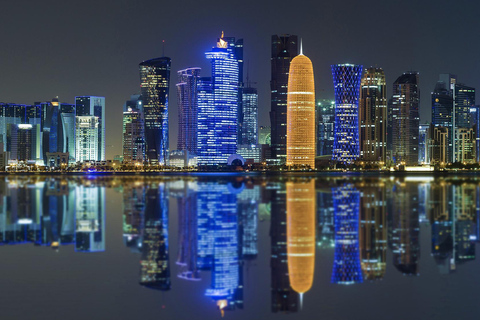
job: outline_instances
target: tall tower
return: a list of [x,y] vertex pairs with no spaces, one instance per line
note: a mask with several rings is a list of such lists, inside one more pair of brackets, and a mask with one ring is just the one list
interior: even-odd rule
[[300,300],[302,299],[302,295],[312,287],[314,277],[315,261],[315,234],[316,230],[315,225],[315,214],[316,204],[315,181],[311,180],[307,182],[286,182],[287,200],[287,247],[288,269],[291,288],[300,294]]
[[[95,159],[89,159],[92,160],[104,161],[106,152],[105,141],[105,97],[91,96],[81,96],[76,98],[76,116],[93,116],[98,118],[98,127],[97,125],[98,135],[97,133],[98,138],[97,155]],[[81,160],[76,159],[77,162]]]
[[387,103],[386,92],[386,86],[385,75],[383,69],[371,67],[366,69],[361,81],[360,101],[359,105],[360,139],[360,154],[362,159],[366,161],[385,162],[386,158]]
[[404,163],[408,165],[418,165],[418,141],[420,90],[419,89],[419,74],[416,72],[407,72],[397,78],[393,85],[392,116],[393,148],[393,156],[397,164]]
[[257,88],[247,87],[242,89],[242,119],[241,142],[238,144],[249,145],[258,145],[258,97]]
[[271,137],[272,157],[281,160],[286,158],[287,130],[287,101],[288,79],[290,64],[291,60],[298,55],[298,49],[297,36],[286,34],[284,35],[272,35],[272,42],[271,67],[271,80],[270,84],[271,90],[271,109],[270,113],[271,129]]
[[177,149],[180,150],[185,150],[194,154],[198,153],[197,152],[198,115],[198,99],[197,90],[198,80],[201,68],[188,68],[177,72],[178,76],[178,83],[176,84],[179,109],[179,125]]
[[335,109],[335,132],[334,147],[332,159],[345,164],[351,164],[359,158],[360,154],[358,115],[358,106],[360,82],[363,68],[361,65],[345,64],[332,65],[332,73],[334,85],[336,106]]
[[169,140],[168,129],[168,105],[171,59],[167,57],[162,57],[144,61],[139,64],[141,91],[145,123],[146,157],[151,164],[157,164],[166,165],[168,161]]
[[291,61],[289,70],[287,108],[287,166],[308,166],[311,168],[315,168],[315,144],[316,140],[315,133],[315,91],[313,70],[313,66],[311,60],[303,54],[301,47],[300,54]]
[[211,97],[213,105],[202,105],[199,115],[199,144],[198,165],[211,165],[226,164],[229,156],[236,153],[237,145],[238,99],[238,77],[239,70],[238,61],[233,53],[228,47],[228,42],[224,39],[222,33],[222,37],[217,41],[217,47],[206,53],[206,58],[212,63],[211,94],[205,87],[205,98]]

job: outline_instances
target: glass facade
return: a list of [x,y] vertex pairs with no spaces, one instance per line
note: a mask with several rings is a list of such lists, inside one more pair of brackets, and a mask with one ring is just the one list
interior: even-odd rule
[[75,148],[76,154],[75,158],[77,162],[90,161],[97,161],[98,153],[98,130],[99,122],[98,117],[92,116],[76,116],[75,137]]
[[316,114],[317,124],[317,145],[316,149],[317,153],[317,156],[332,156],[333,150],[335,130],[335,101],[322,100],[322,101],[317,102]]
[[351,164],[358,159],[360,155],[359,129],[358,114],[359,116],[358,108],[360,88],[363,66],[359,65],[347,64],[339,64],[337,65],[332,65],[332,72],[335,94],[335,136],[332,160],[345,164]]
[[[104,161],[105,159],[105,105],[105,97],[89,96],[82,96],[80,97],[76,97],[76,116],[94,116],[98,118],[97,135],[97,146],[96,150],[97,154],[94,158],[89,159],[91,160]],[[76,161],[80,161],[77,158]]]
[[258,145],[258,94],[256,88],[247,87],[242,89],[242,118],[241,137],[239,137],[239,144],[248,145]]
[[141,88],[145,126],[146,158],[152,164],[168,165],[169,136],[168,131],[168,108],[171,59],[167,57],[162,57],[145,61],[139,64]]

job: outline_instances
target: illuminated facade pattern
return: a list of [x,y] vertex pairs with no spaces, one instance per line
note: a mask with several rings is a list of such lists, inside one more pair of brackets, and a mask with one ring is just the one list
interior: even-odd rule
[[199,88],[198,143],[198,165],[211,165],[226,164],[229,156],[236,153],[237,145],[238,99],[238,78],[239,69],[238,62],[233,51],[227,48],[227,42],[221,37],[217,43],[217,47],[205,53],[212,66],[211,91],[209,89],[207,83],[202,81],[201,88]]
[[428,164],[430,163],[429,142],[429,130],[430,126],[427,122],[426,124],[420,124],[419,127],[419,156],[418,160],[419,164]]
[[241,136],[239,140],[239,144],[246,145],[258,145],[258,96],[257,89],[249,87],[242,89],[242,119]]
[[475,133],[473,128],[457,128],[456,131],[455,149],[456,151],[456,161],[463,163],[475,163],[476,159],[475,151]]
[[76,116],[76,127],[75,134],[76,148],[75,146],[76,154],[75,159],[80,162],[92,160],[96,160],[98,155],[98,117],[92,116]]
[[351,284],[363,282],[363,278],[360,261],[359,238],[359,214],[360,192],[352,186],[346,185],[342,187],[333,188],[334,219],[335,221],[335,254],[331,282],[339,284]]
[[271,66],[271,79],[270,83],[271,93],[271,109],[270,113],[271,131],[271,135],[272,157],[277,159],[281,162],[286,159],[287,151],[287,102],[288,82],[290,63],[292,59],[298,55],[298,46],[297,35],[272,35]]
[[[76,97],[76,116],[94,116],[98,118],[98,123],[97,128],[98,134],[97,149],[97,155],[95,158],[91,158],[90,160],[105,161],[105,120],[106,122],[105,113],[105,97],[89,96],[82,96],[80,97]],[[79,162],[81,160],[75,159]]]
[[360,154],[358,111],[358,104],[360,88],[360,83],[363,67],[359,65],[345,64],[332,65],[332,72],[335,94],[335,133],[334,146],[332,160],[345,164],[351,164],[359,158]]
[[141,111],[130,108],[128,110],[123,112],[123,163],[138,163],[142,164],[145,159],[144,123],[143,116]]
[[140,278],[140,285],[153,289],[165,291],[170,289],[171,285],[169,262],[168,225],[168,213],[169,201],[166,187],[163,183],[159,185],[155,184],[150,185],[146,192],[146,203],[143,236]]
[[10,151],[10,158],[15,160],[22,161],[26,161],[31,160],[36,158],[35,150],[36,142],[35,137],[39,135],[36,132],[38,125],[33,126],[29,124],[10,124],[7,126],[8,148]]
[[75,123],[76,109],[74,105],[63,103],[60,106],[60,110],[62,133],[62,152],[69,152],[69,163],[76,163],[75,157],[76,153],[75,150]]
[[168,132],[168,112],[169,90],[171,59],[167,57],[162,57],[145,61],[139,64],[141,88],[141,95],[143,103],[143,107],[145,126],[146,158],[152,164],[157,164],[164,165],[168,164],[169,137]]
[[315,234],[316,230],[315,221],[315,200],[316,196],[315,189],[315,180],[307,182],[286,182],[287,200],[287,246],[288,268],[291,288],[301,294],[307,292],[312,286],[314,277],[315,257]]
[[[40,105],[30,105],[8,104],[0,103],[0,142],[3,142],[4,151],[8,150],[7,149],[7,128],[9,124],[26,124],[37,125],[41,126],[42,109]],[[37,147],[40,148],[41,144]]]
[[289,166],[308,166],[311,168],[315,168],[315,146],[316,142],[315,129],[315,91],[313,71],[313,66],[311,60],[302,53],[293,59],[290,64],[288,83],[287,114],[287,160],[286,164]]
[[359,134],[360,138],[360,153],[361,159],[367,161],[382,162],[386,162],[387,114],[387,109],[386,86],[385,75],[383,69],[371,67],[366,69],[361,81],[359,109],[359,114],[360,130]]
[[197,90],[198,80],[201,68],[188,68],[177,72],[178,76],[178,83],[176,83],[179,112],[179,126],[177,148],[179,150],[186,150],[191,153],[195,154],[197,153],[198,119],[198,95]]
[[335,133],[335,101],[322,100],[322,101],[317,102],[316,114],[317,128],[317,156],[331,156],[333,152],[334,139]]
[[397,78],[393,85],[392,108],[392,148],[394,160],[396,164],[418,165],[418,149],[419,105],[420,100],[419,79],[419,74],[416,72],[407,72]]
[[470,116],[470,109],[475,106],[475,88],[467,86],[466,85],[457,83],[455,87],[455,128],[471,128],[472,123]]

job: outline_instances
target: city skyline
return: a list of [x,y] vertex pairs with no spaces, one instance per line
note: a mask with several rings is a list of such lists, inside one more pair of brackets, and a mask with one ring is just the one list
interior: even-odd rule
[[[419,70],[422,79],[420,88],[424,93],[431,92],[439,73],[455,73],[464,82],[478,89],[480,81],[476,75],[480,67],[474,55],[475,47],[459,53],[454,46],[448,47],[440,45],[442,39],[455,37],[459,42],[469,43],[468,33],[461,33],[459,27],[448,27],[443,23],[445,19],[475,34],[479,28],[473,16],[478,4],[469,2],[450,8],[428,1],[420,3],[411,1],[404,5],[372,1],[367,7],[360,4],[308,4],[306,23],[298,24],[275,17],[255,19],[260,13],[242,8],[228,17],[221,17],[214,23],[198,24],[191,32],[179,33],[181,22],[170,17],[160,22],[146,22],[151,28],[139,32],[138,28],[127,28],[114,17],[119,15],[128,20],[140,18],[138,9],[149,7],[148,1],[134,3],[130,1],[108,6],[113,16],[105,17],[87,26],[79,23],[79,17],[87,12],[98,18],[108,4],[97,4],[91,12],[92,2],[87,1],[74,10],[67,3],[52,7],[53,3],[37,4],[23,12],[26,26],[10,34],[0,33],[8,46],[16,49],[2,52],[0,66],[6,75],[0,83],[0,100],[6,102],[30,103],[39,99],[45,101],[54,96],[73,104],[73,97],[79,95],[105,95],[107,102],[107,114],[113,115],[107,121],[107,147],[107,159],[121,153],[121,128],[114,128],[114,124],[121,123],[121,115],[117,112],[130,95],[139,92],[136,64],[140,61],[163,55],[162,40],[165,39],[165,55],[172,57],[172,72],[193,66],[209,68],[202,55],[210,46],[209,40],[223,30],[230,35],[243,38],[245,43],[245,66],[249,65],[250,79],[258,83],[260,124],[268,126],[270,38],[272,34],[288,33],[297,35],[309,43],[309,54],[315,66],[316,89],[318,98],[333,99],[328,70],[330,64],[345,62],[381,67],[385,70],[388,97],[394,78],[406,70]],[[361,20],[362,13],[368,8],[373,8],[384,46],[374,53],[362,44],[370,36],[362,33],[361,29],[373,27],[373,22]],[[45,24],[32,29],[33,16],[43,12],[56,14],[67,25],[66,30],[57,30],[56,24]],[[170,144],[176,145],[177,102],[173,99],[170,108],[171,113]],[[421,102],[421,123],[430,119],[429,100],[425,97]],[[406,33],[418,35],[400,36],[400,19],[405,16],[412,17]],[[16,4],[4,10],[8,22],[20,18]],[[287,17],[286,3],[278,2],[272,9],[283,17]],[[87,39],[97,50],[79,52],[75,49],[77,42],[87,48]],[[191,3],[192,8],[204,13],[210,6]],[[178,5],[166,4],[164,10],[178,12]],[[37,48],[36,60],[28,55],[31,47]],[[50,46],[49,37],[56,39],[57,46]],[[414,32],[425,25],[426,29],[418,34]],[[252,21],[266,21],[261,24],[247,24]],[[76,63],[72,65],[70,57],[76,57]],[[191,49],[183,50],[187,42]],[[345,19],[337,19],[340,12]],[[170,87],[170,97],[175,96]],[[263,8],[268,4],[257,4]],[[318,35],[314,30],[322,30]]]

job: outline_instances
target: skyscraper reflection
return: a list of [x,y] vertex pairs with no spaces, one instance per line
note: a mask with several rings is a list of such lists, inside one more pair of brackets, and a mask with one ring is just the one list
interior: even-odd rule
[[287,198],[287,246],[288,268],[290,284],[293,290],[300,294],[300,301],[301,303],[303,294],[311,289],[313,283],[315,263],[315,195],[315,180],[306,181],[286,182]]
[[360,193],[353,185],[346,185],[332,189],[334,206],[335,222],[335,255],[331,282],[339,284],[351,284],[364,282],[360,263],[359,240],[359,215]]
[[92,252],[105,251],[105,188],[103,187],[81,185],[76,187],[76,229],[75,250],[82,252]]
[[140,252],[142,242],[144,218],[146,203],[146,193],[144,184],[140,181],[136,182],[128,183],[122,186],[123,196],[123,236],[125,245],[135,251]]
[[153,183],[147,187],[146,194],[146,205],[143,232],[142,251],[141,261],[140,284],[148,288],[159,290],[169,290],[171,286],[169,263],[168,228],[168,213],[169,201],[166,187],[164,183],[157,184]]

